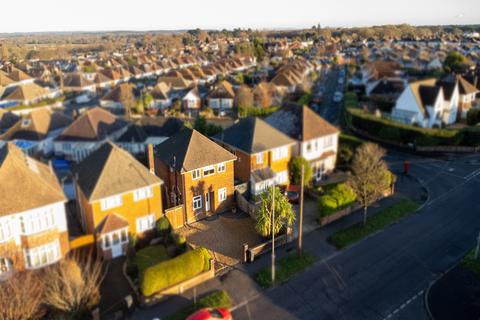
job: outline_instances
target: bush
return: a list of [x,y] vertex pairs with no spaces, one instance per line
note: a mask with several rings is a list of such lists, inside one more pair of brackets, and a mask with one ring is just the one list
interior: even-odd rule
[[157,245],[153,246],[150,246],[138,251],[133,259],[133,263],[137,268],[140,275],[148,268],[159,263],[164,261],[168,259],[167,253],[165,247],[162,245]]
[[158,220],[156,224],[156,228],[158,235],[163,237],[168,234],[168,233],[170,230],[170,224],[168,220],[165,216],[163,216]]
[[301,176],[302,164],[304,167],[304,185],[308,185],[312,177],[312,173],[313,173],[312,169],[308,161],[304,158],[300,156],[297,156],[290,161],[289,166],[289,171],[292,179],[291,179],[294,184],[299,185],[301,184]]
[[155,293],[186,280],[192,278],[205,271],[209,270],[210,266],[210,256],[208,252],[205,248],[199,247],[177,257],[150,267],[146,269],[141,278],[140,285],[140,290],[144,296],[150,296]]
[[356,201],[356,195],[354,191],[351,187],[344,183],[340,183],[326,191],[326,193],[319,198],[319,207],[320,217],[326,217],[346,208],[351,205]]
[[212,293],[198,300],[197,305],[191,305],[177,312],[176,313],[165,318],[167,320],[183,320],[187,318],[191,314],[200,309],[207,308],[224,308],[228,309],[232,306],[232,302],[230,297],[226,291],[221,290]]
[[[452,129],[431,129],[419,128],[412,125],[401,124],[392,120],[379,118],[367,113],[363,110],[350,108],[348,111],[349,116],[351,119],[351,125],[355,128],[363,131],[380,138],[394,142],[406,144],[415,142],[419,145],[432,146],[442,145],[446,146],[451,145],[453,146],[461,144],[463,139],[463,132]],[[390,137],[396,138],[394,140],[390,138]],[[385,137],[381,135],[387,135]]]
[[467,113],[467,117],[466,121],[468,125],[476,125],[479,121],[480,123],[480,109],[470,109]]

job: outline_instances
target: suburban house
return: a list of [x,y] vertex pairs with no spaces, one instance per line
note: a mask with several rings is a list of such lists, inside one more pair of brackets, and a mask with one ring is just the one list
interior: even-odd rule
[[188,91],[186,95],[182,98],[182,105],[183,109],[187,112],[194,113],[198,113],[202,106],[202,99],[198,86],[196,86],[189,91]]
[[458,83],[459,91],[459,116],[464,119],[469,109],[475,106],[476,96],[480,91],[472,84],[463,77],[461,76],[457,76],[456,79]]
[[65,256],[69,250],[69,244],[65,205],[66,200],[61,187],[51,167],[25,155],[21,150],[11,143],[0,143],[0,204],[0,279],[6,277],[13,272],[28,269],[35,269],[55,263]]
[[72,74],[67,74],[62,78],[63,84],[63,92],[76,92],[78,93],[83,92],[90,92],[94,93],[96,89],[96,84],[92,81],[86,78],[83,74],[79,73],[70,73]]
[[99,107],[97,107],[86,111],[73,121],[54,141],[54,151],[56,156],[77,162],[85,158],[105,141],[109,139],[114,140],[120,137],[128,128],[129,123],[122,119]]
[[234,164],[235,156],[195,130],[190,129],[186,127],[158,146],[155,151],[155,173],[165,182],[165,202],[167,208],[177,208],[174,217],[166,215],[175,226],[196,221],[204,217],[222,212],[231,209],[234,195]]
[[296,142],[280,131],[276,129],[260,118],[251,117],[241,119],[241,120],[221,133],[212,138],[238,157],[235,163],[235,179],[243,183],[250,183],[250,190],[253,195],[258,195],[266,190],[273,185],[289,185],[289,176],[288,165],[292,155],[292,148],[295,146]]
[[227,81],[221,81],[211,92],[207,98],[209,108],[210,106],[212,109],[223,110],[228,110],[232,109],[234,105],[235,93],[231,84]]
[[308,107],[291,104],[270,115],[266,120],[271,126],[282,132],[298,142],[293,150],[293,156],[301,156],[309,162],[312,168],[313,174],[312,180],[315,182],[319,181],[335,169],[338,147],[338,140],[340,131]]
[[391,114],[392,118],[397,121],[408,124],[415,124],[425,128],[439,127],[443,125],[449,125],[455,123],[457,118],[459,96],[458,85],[455,83],[451,84],[438,81],[434,79],[428,79],[409,83],[397,100]]
[[172,100],[169,95],[170,89],[170,87],[164,82],[162,82],[157,84],[151,92],[151,95],[153,99],[153,107],[159,109],[164,109],[170,107],[172,103]]
[[[123,110],[127,107],[123,104],[127,102],[135,103],[135,98],[133,92],[133,85],[126,83],[122,83],[114,88],[108,93],[100,99],[100,106],[117,111]],[[133,104],[130,108],[135,106]]]
[[174,118],[157,117],[153,118],[143,118],[127,129],[125,133],[120,136],[115,142],[120,146],[134,155],[145,155],[148,145],[153,145],[154,147],[160,144],[179,131],[184,127],[184,123],[180,119]]
[[162,181],[151,171],[139,162],[129,153],[110,142],[107,142],[74,167],[75,183],[75,189],[79,211],[79,219],[84,230],[88,234],[94,234],[98,249],[106,259],[114,258],[126,254],[129,241],[132,237],[143,238],[154,229],[157,220],[163,215],[161,191]]
[[20,116],[22,117],[4,133],[0,135],[0,140],[11,141],[29,155],[34,155],[47,156],[52,154],[54,150],[54,139],[73,121],[63,113],[58,111],[52,111],[46,108],[42,109],[37,109],[27,114]]
[[52,92],[47,89],[40,86],[34,83],[27,83],[14,86],[8,87],[4,90],[2,98],[1,97],[2,102],[7,102],[26,105],[30,105],[38,102],[45,99],[54,98],[58,95],[58,92]]

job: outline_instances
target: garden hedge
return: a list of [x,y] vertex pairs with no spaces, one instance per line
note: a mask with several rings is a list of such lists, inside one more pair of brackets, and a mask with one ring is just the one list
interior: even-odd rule
[[340,183],[332,187],[325,192],[319,199],[319,207],[320,217],[326,217],[346,208],[351,205],[356,201],[356,195],[354,191],[351,187],[344,183]]
[[349,108],[348,112],[350,116],[351,124],[354,128],[361,130],[370,134],[386,140],[390,140],[393,142],[407,144],[415,141],[418,146],[447,146],[466,145],[464,139],[464,131],[453,129],[427,129],[399,123],[388,119],[378,118],[373,115],[368,113],[365,110]]
[[210,269],[210,256],[208,252],[205,248],[200,247],[174,258],[147,268],[141,278],[140,285],[140,290],[144,296],[149,296],[171,286],[194,277],[199,274]]

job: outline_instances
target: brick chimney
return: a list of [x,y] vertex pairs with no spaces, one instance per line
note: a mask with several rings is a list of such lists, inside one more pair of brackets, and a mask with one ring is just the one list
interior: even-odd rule
[[154,157],[153,146],[152,144],[148,144],[147,148],[148,166],[151,173],[155,174]]

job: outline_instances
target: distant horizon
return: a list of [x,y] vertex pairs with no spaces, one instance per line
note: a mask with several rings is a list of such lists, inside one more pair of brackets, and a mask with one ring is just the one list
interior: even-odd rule
[[[232,29],[236,28],[260,30],[293,30],[304,29],[319,24],[326,27],[343,28],[406,24],[417,26],[448,25],[468,25],[480,23],[480,13],[477,0],[458,0],[454,2],[442,2],[434,0],[407,0],[385,4],[383,0],[365,0],[361,2],[353,0],[346,0],[334,2],[323,2],[316,0],[297,0],[293,2],[287,0],[265,1],[247,0],[237,3],[231,2],[227,4],[221,0],[211,0],[197,1],[193,0],[152,2],[147,0],[137,0],[132,3],[121,0],[113,2],[107,1],[83,0],[72,7],[72,1],[56,0],[30,1],[24,0],[2,2],[2,19],[0,19],[0,34],[21,33],[86,32],[145,32],[158,30],[171,31],[196,29],[213,30]],[[12,14],[21,12],[21,20],[18,14]]]

